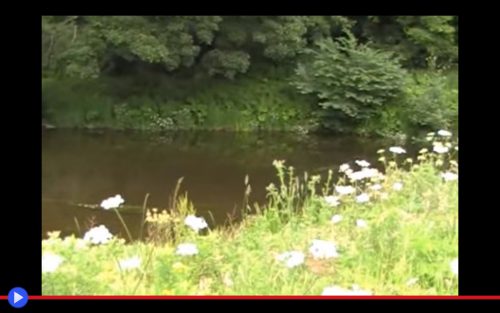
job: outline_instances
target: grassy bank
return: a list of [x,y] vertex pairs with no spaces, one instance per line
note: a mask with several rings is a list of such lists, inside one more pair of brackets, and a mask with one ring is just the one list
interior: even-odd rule
[[[145,241],[128,244],[118,235],[108,234],[104,226],[87,231],[83,239],[74,237],[60,238],[56,232],[42,242],[43,294],[156,294],[160,295],[225,294],[251,295],[388,294],[458,294],[458,280],[451,263],[458,255],[458,168],[456,143],[452,143],[446,131],[428,138],[433,143],[414,160],[406,159],[404,149],[396,147],[377,152],[385,166],[385,174],[380,173],[363,162],[353,162],[329,173],[328,177],[310,176],[297,173],[282,161],[274,161],[280,184],[267,186],[268,202],[265,207],[251,207],[257,213],[247,214],[241,223],[218,229],[207,229],[203,220],[193,217],[196,213],[186,197],[180,196],[168,211],[149,210],[145,220]],[[334,175],[340,178],[336,186],[331,183]],[[108,200],[105,207],[113,206]]]

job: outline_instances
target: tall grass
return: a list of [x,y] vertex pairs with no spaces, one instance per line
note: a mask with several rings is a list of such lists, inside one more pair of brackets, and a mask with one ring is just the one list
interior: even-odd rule
[[[242,222],[227,227],[196,231],[190,228],[186,218],[196,213],[186,195],[175,196],[169,210],[149,210],[146,216],[147,240],[125,244],[124,239],[114,238],[104,244],[92,245],[76,237],[59,238],[57,232],[42,242],[44,274],[42,278],[44,294],[119,294],[200,295],[204,294],[273,295],[282,294],[293,295],[344,294],[405,295],[458,294],[458,278],[450,264],[458,255],[458,163],[456,159],[456,143],[451,141],[444,131],[442,136],[434,134],[428,138],[434,143],[426,150],[421,150],[417,160],[406,159],[402,148],[379,151],[380,160],[385,166],[385,173],[372,170],[360,161],[343,166],[339,171],[332,169],[326,177],[298,174],[283,161],[274,161],[279,183],[268,186],[268,203],[263,207],[252,208],[256,213],[246,215]],[[282,253],[292,251],[299,256],[294,263],[287,263]],[[188,253],[180,252],[182,244],[192,244],[196,249]],[[141,263],[126,267],[122,259],[135,258]],[[327,242],[326,247],[314,248],[314,239]],[[348,192],[340,186],[352,186],[352,193]],[[245,179],[246,193],[250,192],[248,179]],[[50,261],[55,255],[59,257],[58,262]],[[336,175],[338,179],[335,186],[332,182]]]

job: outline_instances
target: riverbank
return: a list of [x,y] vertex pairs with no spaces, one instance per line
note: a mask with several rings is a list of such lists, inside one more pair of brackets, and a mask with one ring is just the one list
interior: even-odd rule
[[321,131],[346,133],[370,137],[403,138],[409,135],[415,136],[444,125],[451,129],[456,129],[458,118],[458,83],[456,70],[448,73],[416,72],[408,76],[405,91],[394,103],[387,104],[372,118],[360,124],[353,120],[350,127],[339,129],[324,129],[322,125],[325,119],[315,97],[300,94],[290,84],[288,72],[257,72],[236,80],[209,78],[194,79],[151,74],[116,78],[106,77],[88,81],[67,79],[63,81],[51,79],[42,80],[43,103],[42,107],[44,124],[59,128],[106,129],[134,130],[156,132],[178,130],[211,130],[244,131],[272,130],[293,132],[302,134]]
[[[43,259],[42,294],[147,294],[170,295],[210,294],[227,295],[293,295],[346,294],[404,295],[458,294],[457,266],[454,261],[458,254],[458,168],[456,143],[452,143],[445,131],[430,138],[434,144],[421,151],[417,159],[407,160],[403,147],[393,147],[379,153],[380,160],[386,167],[385,175],[369,169],[371,165],[353,161],[330,174],[342,177],[335,187],[331,185],[331,177],[311,176],[305,177],[281,161],[274,161],[279,183],[267,186],[268,202],[264,207],[252,208],[258,213],[245,216],[242,222],[224,228],[208,229],[201,219],[193,217],[196,213],[186,197],[179,196],[170,213],[148,212],[144,232],[145,241],[126,244],[102,226],[90,230],[81,238],[69,237],[62,239],[53,233],[50,239],[42,241]],[[317,186],[322,187],[319,194],[315,191]]]

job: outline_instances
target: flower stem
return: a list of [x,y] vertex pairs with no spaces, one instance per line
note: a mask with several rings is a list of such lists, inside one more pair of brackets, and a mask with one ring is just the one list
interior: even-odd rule
[[130,242],[133,242],[133,239],[129,230],[121,215],[116,208],[113,208],[121,222],[126,231],[129,238]]

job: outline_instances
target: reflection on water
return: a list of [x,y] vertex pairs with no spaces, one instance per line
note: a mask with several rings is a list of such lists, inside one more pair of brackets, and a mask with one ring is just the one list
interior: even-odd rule
[[[365,159],[375,163],[377,149],[385,145],[381,142],[345,137],[302,136],[286,133],[179,132],[161,135],[115,132],[90,132],[59,130],[43,132],[42,143],[42,231],[61,230],[65,234],[77,232],[75,217],[84,232],[92,224],[105,224],[112,232],[124,234],[114,212],[76,207],[71,203],[99,204],[101,200],[119,193],[125,198],[126,204],[141,206],[146,194],[150,194],[148,206],[163,208],[167,206],[178,179],[184,176],[181,191],[187,191],[199,214],[205,216],[211,225],[225,222],[228,212],[238,211],[243,200],[245,175],[249,175],[252,188],[251,202],[264,202],[266,185],[275,180],[275,172],[272,166],[273,159],[283,159],[300,171],[323,172],[344,162],[356,159]],[[122,215],[133,233],[138,233],[142,212],[129,212]],[[208,213],[213,214],[214,222]]]

